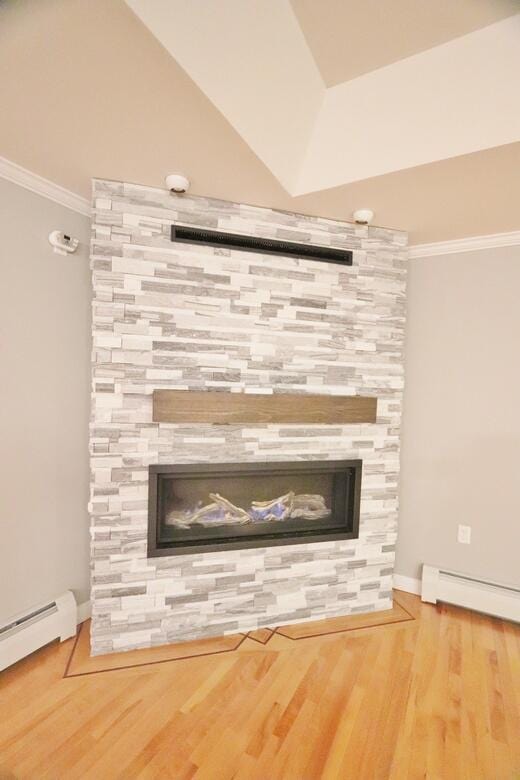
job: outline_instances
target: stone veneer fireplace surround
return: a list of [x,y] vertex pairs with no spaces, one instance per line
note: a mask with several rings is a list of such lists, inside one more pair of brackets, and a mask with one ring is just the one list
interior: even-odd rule
[[[390,607],[398,506],[399,438],[403,377],[406,237],[404,233],[197,197],[174,196],[163,190],[95,179],[91,262],[93,285],[93,386],[91,432],[92,652],[96,654],[161,644]],[[169,464],[312,462],[326,460],[363,460],[358,538],[150,557],[147,550],[148,467]],[[152,393],[156,388],[218,392],[346,394],[378,397],[377,422],[351,425],[282,424],[230,425],[155,423],[152,418]],[[352,250],[351,267],[170,242],[173,223]]]

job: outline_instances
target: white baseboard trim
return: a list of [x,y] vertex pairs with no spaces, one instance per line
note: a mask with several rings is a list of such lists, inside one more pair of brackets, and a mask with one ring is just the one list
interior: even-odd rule
[[500,247],[520,245],[520,230],[510,232],[471,237],[411,246],[409,252],[409,259],[436,256]]
[[474,576],[446,569],[442,569],[424,564],[422,582],[422,601],[433,603],[442,602],[455,605],[486,614],[520,623],[520,587],[479,578]]
[[403,575],[393,574],[393,584],[394,588],[400,590],[417,595],[421,595],[421,580],[412,578]]
[[91,601],[87,601],[82,603],[77,606],[77,623],[78,625],[91,617]]
[[70,590],[65,592],[50,600],[33,606],[11,617],[0,626],[0,671],[8,667],[58,638],[61,642],[72,637],[76,634],[77,605],[73,594]]
[[67,189],[0,156],[0,178],[5,179],[39,195],[51,200],[76,212],[89,217],[92,211],[88,200]]

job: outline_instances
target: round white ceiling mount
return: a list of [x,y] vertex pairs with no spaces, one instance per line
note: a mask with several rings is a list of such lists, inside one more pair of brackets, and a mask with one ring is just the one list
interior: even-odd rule
[[358,224],[367,225],[371,223],[374,217],[374,213],[371,209],[365,208],[363,209],[359,209],[353,212],[353,217],[354,221]]
[[165,183],[168,190],[175,193],[180,194],[187,192],[190,186],[190,182],[188,178],[181,174],[176,173],[167,175],[165,179]]

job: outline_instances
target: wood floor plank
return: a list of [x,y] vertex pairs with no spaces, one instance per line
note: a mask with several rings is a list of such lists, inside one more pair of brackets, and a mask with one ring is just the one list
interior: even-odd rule
[[356,629],[335,633],[336,622],[305,639],[299,626],[297,640],[261,631],[256,639],[244,640],[238,650],[63,679],[72,643],[50,645],[6,671],[0,677],[0,777],[21,780],[92,780],[173,778],[177,780],[409,780],[428,777],[449,780],[519,780],[520,771],[520,626],[452,607],[423,604],[411,594],[398,594],[399,606],[415,619]]

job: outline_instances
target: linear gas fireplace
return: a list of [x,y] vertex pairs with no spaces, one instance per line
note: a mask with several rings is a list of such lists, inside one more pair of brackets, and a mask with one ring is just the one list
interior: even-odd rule
[[362,462],[358,460],[329,461],[185,465],[153,465],[149,468],[148,557],[268,546],[358,538]]

